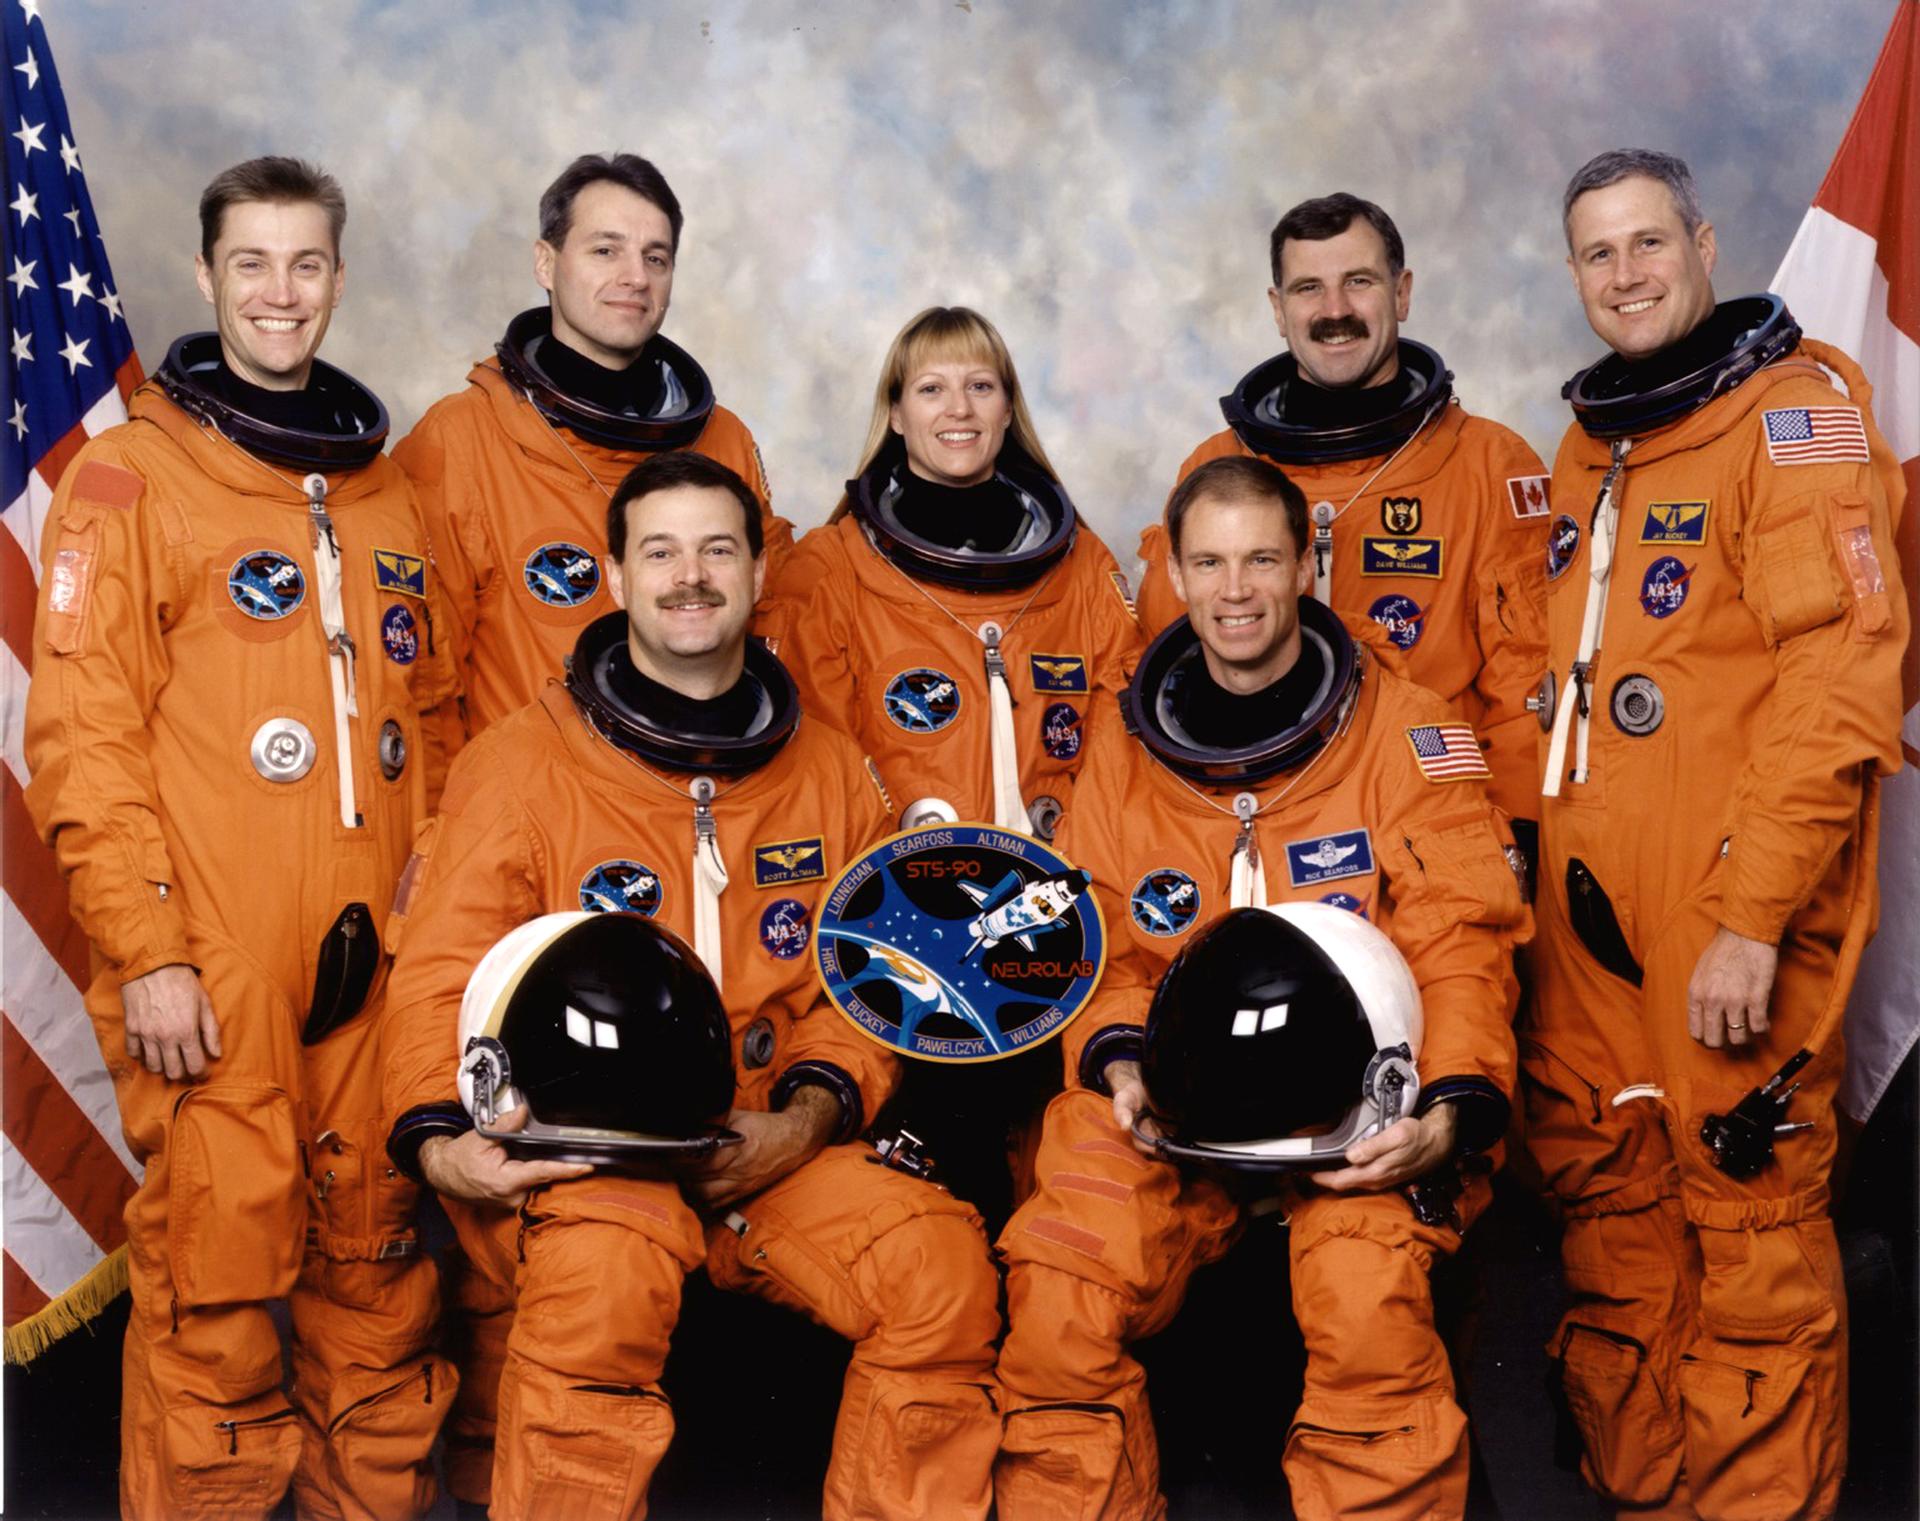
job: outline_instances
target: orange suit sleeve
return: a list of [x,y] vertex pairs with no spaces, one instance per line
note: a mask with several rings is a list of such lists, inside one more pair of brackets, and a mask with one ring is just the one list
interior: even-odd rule
[[469,976],[497,939],[544,911],[536,876],[539,843],[500,746],[485,734],[454,761],[439,815],[423,830],[405,870],[384,939],[396,955],[381,1014],[380,1040],[389,1155],[416,1178],[419,1145],[433,1134],[458,1134],[471,1124],[457,1095],[458,1029],[461,1002]]
[[469,739],[461,693],[464,689],[479,599],[495,574],[494,558],[482,525],[457,509],[464,498],[458,482],[458,461],[450,458],[448,421],[444,410],[454,397],[435,405],[393,450],[392,457],[411,481],[430,547],[440,599],[435,607],[437,641],[443,639],[456,694],[423,717],[432,732],[428,747],[448,764]]
[[1451,722],[1451,712],[1422,690],[1418,709],[1400,711],[1391,726],[1383,720],[1374,742],[1395,749],[1393,763],[1382,779],[1383,820],[1375,833],[1390,906],[1387,931],[1410,965],[1421,993],[1424,1030],[1417,1063],[1422,1085],[1419,1112],[1443,1101],[1457,1105],[1461,1150],[1487,1150],[1503,1136],[1515,1080],[1516,1046],[1510,1023],[1519,997],[1512,964],[1512,949],[1532,937],[1532,918],[1507,850],[1513,835],[1477,780],[1430,781],[1421,773],[1401,732],[1408,724]]
[[[1874,463],[1773,464],[1768,456],[1760,417],[1748,421],[1741,567],[1743,598],[1756,615],[1775,675],[1756,742],[1743,758],[1732,791],[1732,829],[1722,887],[1721,923],[1738,934],[1775,944],[1810,896],[1858,819],[1867,769],[1891,772],[1900,765],[1901,659],[1910,630],[1907,600],[1893,543],[1893,525],[1901,504],[1898,468],[1876,433]],[[1779,386],[1777,405],[1833,405],[1833,391],[1812,380]]]
[[63,476],[50,509],[42,545],[43,572],[33,634],[34,668],[25,713],[25,756],[32,775],[25,801],[37,829],[55,851],[76,920],[122,982],[188,959],[186,910],[163,834],[147,727],[171,668],[164,636],[189,592],[182,547],[166,533],[161,506],[116,437],[89,442]]
[[1480,707],[1477,724],[1494,778],[1487,787],[1495,802],[1516,819],[1537,820],[1540,783],[1537,749],[1538,718],[1524,706],[1547,666],[1546,627],[1545,528],[1550,516],[1517,516],[1512,507],[1508,481],[1547,475],[1543,463],[1525,442],[1505,428],[1483,423],[1493,433],[1471,478],[1487,523],[1475,574],[1474,622],[1482,663],[1472,685]]

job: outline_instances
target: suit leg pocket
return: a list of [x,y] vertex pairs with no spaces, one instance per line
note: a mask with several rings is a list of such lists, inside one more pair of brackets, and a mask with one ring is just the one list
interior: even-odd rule
[[268,1083],[201,1084],[188,1088],[175,1105],[171,1139],[168,1250],[176,1297],[182,1306],[218,1305],[284,1297],[291,1293],[299,1268],[306,1226],[306,1192],[301,1171],[292,1102],[284,1091]]

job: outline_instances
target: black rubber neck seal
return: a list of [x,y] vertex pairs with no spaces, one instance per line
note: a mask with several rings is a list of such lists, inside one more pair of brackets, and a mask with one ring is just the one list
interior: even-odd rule
[[1386,455],[1401,447],[1442,411],[1452,396],[1452,375],[1435,349],[1402,337],[1397,354],[1401,371],[1415,378],[1406,403],[1384,416],[1341,428],[1309,427],[1287,422],[1287,392],[1299,378],[1297,359],[1285,351],[1251,370],[1220,403],[1225,420],[1246,448],[1279,464],[1317,464]]
[[1185,779],[1210,786],[1229,786],[1257,782],[1305,764],[1322,750],[1342,725],[1362,678],[1362,666],[1354,642],[1337,616],[1314,598],[1302,597],[1298,605],[1302,637],[1317,644],[1326,672],[1321,687],[1296,725],[1252,745],[1231,749],[1203,746],[1182,730],[1176,715],[1178,687],[1205,654],[1188,618],[1178,619],[1149,645],[1120,701],[1126,726],[1160,762]]
[[1769,293],[1722,302],[1706,321],[1727,332],[1727,346],[1697,367],[1674,379],[1662,366],[1660,383],[1646,387],[1641,380],[1648,371],[1612,353],[1568,380],[1561,390],[1583,432],[1601,441],[1648,434],[1700,409],[1717,397],[1730,392],[1763,367],[1789,355],[1798,347],[1802,334],[1782,299]]
[[495,350],[505,375],[550,421],[593,443],[624,452],[658,452],[689,447],[706,428],[715,406],[712,386],[703,368],[683,349],[656,333],[634,363],[659,365],[667,382],[662,391],[670,411],[642,417],[621,413],[570,393],[558,384],[538,360],[540,344],[552,334],[550,307],[535,307],[515,316]]
[[996,465],[995,478],[1020,496],[1032,515],[1032,527],[1015,550],[998,554],[949,547],[911,532],[892,509],[900,491],[896,475],[909,469],[903,446],[888,446],[862,476],[846,485],[852,512],[879,553],[913,580],[970,590],[991,590],[1029,586],[1056,566],[1071,549],[1078,532],[1077,512],[1063,487],[1036,466],[1014,445],[1006,444]]
[[381,455],[389,429],[389,416],[379,397],[344,372],[315,358],[306,387],[352,427],[324,432],[287,427],[250,416],[204,384],[223,364],[219,334],[200,331],[182,336],[173,343],[154,377],[170,400],[194,418],[214,428],[245,451],[265,461],[298,470],[328,473],[363,469]]
[[744,674],[761,689],[760,717],[748,733],[738,738],[683,734],[664,727],[621,699],[608,675],[609,661],[626,658],[627,617],[618,610],[593,621],[583,630],[567,663],[566,685],[577,706],[594,729],[618,747],[667,770],[723,776],[742,776],[768,764],[794,734],[801,716],[797,690],[788,672],[757,637],[747,639]]

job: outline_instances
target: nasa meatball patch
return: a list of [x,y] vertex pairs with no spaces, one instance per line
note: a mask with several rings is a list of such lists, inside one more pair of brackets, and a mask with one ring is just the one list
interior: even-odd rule
[[1288,842],[1285,847],[1290,883],[1297,888],[1344,878],[1371,874],[1375,868],[1369,832],[1363,828],[1339,832],[1309,840]]
[[1639,600],[1643,612],[1653,618],[1664,619],[1679,611],[1687,600],[1692,569],[1674,556],[1660,556],[1649,566],[1643,577]]
[[760,919],[759,936],[763,948],[777,960],[788,961],[796,959],[806,951],[811,938],[811,919],[808,907],[797,899],[781,898],[769,904]]
[[899,673],[887,685],[883,700],[886,716],[898,727],[910,733],[933,733],[945,728],[958,716],[961,704],[959,688],[954,679],[945,673],[931,668],[913,668]]
[[418,653],[418,641],[416,620],[410,610],[402,604],[394,604],[388,608],[382,618],[381,631],[383,649],[389,659],[400,665],[408,665],[414,662]]
[[1049,705],[1042,714],[1041,731],[1044,749],[1051,758],[1058,760],[1071,760],[1079,754],[1082,741],[1082,716],[1072,705],[1062,702]]
[[1413,649],[1423,633],[1425,612],[1415,600],[1403,594],[1390,594],[1376,599],[1368,609],[1369,617],[1384,628],[1391,642],[1403,652]]
[[1176,867],[1154,868],[1143,874],[1130,893],[1129,908],[1135,924],[1146,933],[1158,937],[1173,937],[1184,933],[1193,923],[1199,912],[1201,900],[1197,884],[1191,876]]
[[663,900],[660,875],[649,866],[631,859],[619,858],[597,863],[583,877],[578,888],[581,909],[591,912],[633,912],[651,918],[658,913]]
[[1105,964],[1105,931],[1087,874],[1030,837],[979,825],[935,824],[897,834],[849,865],[827,888],[813,929],[814,962],[831,1001],[860,1032],[901,1055],[938,1062],[966,1063],[1001,1059],[1051,1039],[1087,1005]]

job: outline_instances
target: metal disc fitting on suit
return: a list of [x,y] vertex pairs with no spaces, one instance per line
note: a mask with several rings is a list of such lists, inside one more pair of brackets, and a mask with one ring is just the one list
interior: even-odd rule
[[903,829],[911,829],[931,824],[956,823],[960,820],[958,811],[953,804],[939,797],[929,796],[912,801],[902,813],[901,820]]
[[408,756],[408,748],[403,730],[396,720],[388,719],[382,724],[378,744],[378,758],[382,776],[389,781],[397,779],[404,770]]
[[1664,718],[1664,696],[1657,684],[1650,678],[1642,675],[1628,675],[1617,682],[1612,691],[1610,704],[1613,721],[1623,733],[1637,737],[1649,735],[1659,728]]
[[1550,734],[1553,728],[1557,702],[1557,686],[1554,672],[1550,670],[1543,674],[1535,694],[1524,700],[1526,709],[1536,714],[1542,731]]
[[277,783],[296,783],[309,773],[317,757],[317,744],[311,731],[298,720],[288,717],[278,717],[267,721],[256,729],[249,746],[250,759],[257,773],[266,780]]

